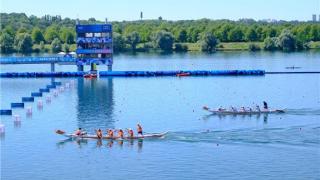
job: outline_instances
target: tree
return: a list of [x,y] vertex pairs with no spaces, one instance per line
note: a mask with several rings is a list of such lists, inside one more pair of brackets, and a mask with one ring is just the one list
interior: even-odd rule
[[1,53],[11,53],[13,50],[13,41],[14,43],[13,37],[9,34],[5,32],[1,34],[0,39],[0,45]]
[[284,51],[291,51],[295,50],[296,46],[296,39],[293,34],[292,34],[290,30],[284,29],[281,33],[279,37],[278,38],[277,44],[278,42],[278,47]]
[[244,35],[241,29],[237,27],[235,28],[234,28],[230,31],[228,35],[229,41],[234,42],[239,42],[243,41],[243,37]]
[[248,47],[249,51],[259,51],[261,48],[257,45],[253,43],[250,43]]
[[255,28],[249,28],[246,33],[246,40],[249,41],[257,41],[258,40],[258,36],[255,30],[253,29]]
[[32,50],[32,45],[33,45],[31,36],[29,34],[25,33],[21,33],[17,35],[14,41],[15,48],[18,52],[25,53],[30,53]]
[[178,34],[178,42],[186,42],[187,40],[187,31],[183,29],[184,30],[180,30]]
[[44,41],[44,37],[42,33],[39,28],[35,27],[37,28],[33,28],[32,32],[32,36],[31,34],[33,42],[38,44],[39,43],[42,41]]
[[264,41],[264,49],[266,50],[273,51],[277,49],[277,38],[274,37],[270,38],[272,37],[267,37]]
[[70,49],[69,45],[66,43],[64,44],[63,45],[62,50],[67,53],[69,53]]
[[184,52],[188,51],[188,46],[183,44],[177,43],[173,46],[175,46],[174,50],[177,52]]
[[59,39],[57,38],[56,38],[52,41],[51,46],[51,50],[53,53],[57,53],[57,52],[61,51],[62,47],[62,45]]
[[216,47],[218,43],[218,41],[215,36],[212,33],[208,32],[204,34],[201,40],[201,50],[203,51],[210,52],[215,51]]
[[58,38],[59,40],[58,27],[56,26],[50,26],[46,29],[45,34],[45,39],[47,43],[51,43],[54,39]]
[[113,33],[113,49],[115,52],[119,52],[124,50],[125,46],[125,40],[121,35],[121,34],[114,32]]
[[156,33],[155,33],[152,38],[154,45],[155,48],[160,48],[161,50],[168,51],[172,51],[173,46],[174,38],[172,34],[172,33],[164,31],[160,31]]
[[309,35],[311,40],[316,41],[320,40],[320,28],[319,24],[317,27],[317,25],[313,25],[311,28]]
[[138,33],[135,31],[134,31],[130,33],[126,36],[126,40],[127,42],[131,47],[134,52],[136,50],[136,46],[140,41],[140,37],[139,33]]
[[74,42],[75,37],[71,29],[67,28],[62,28],[64,29],[61,29],[60,35],[60,39],[61,39],[63,43],[71,44],[75,42],[75,40]]

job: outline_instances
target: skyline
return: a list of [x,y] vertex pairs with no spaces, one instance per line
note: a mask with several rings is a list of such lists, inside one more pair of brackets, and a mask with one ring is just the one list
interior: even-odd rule
[[[189,20],[206,18],[209,19],[231,19],[229,20],[250,19],[261,20],[270,19],[291,21],[295,20],[304,21],[308,21],[312,19],[312,14],[320,15],[320,0],[308,0],[307,2],[302,0],[284,0],[280,1],[274,0],[270,0],[259,2],[252,0],[233,0],[219,1],[201,0],[201,2],[190,1],[186,3],[182,0],[176,0],[172,2],[169,0],[163,0],[160,2],[151,2],[147,0],[139,0],[135,2],[128,0],[120,0],[116,2],[112,1],[96,0],[92,0],[90,5],[88,1],[80,0],[72,0],[66,1],[58,0],[54,2],[50,1],[45,2],[40,0],[19,1],[17,0],[2,0],[0,5],[1,7],[1,12],[8,13],[26,13],[28,16],[33,15],[40,17],[46,14],[53,15],[61,15],[62,18],[68,17],[74,19],[88,19],[92,17],[102,21],[106,18],[110,21],[136,20],[140,19],[140,12],[143,12],[144,19],[156,19],[161,16],[164,20]],[[93,8],[87,9],[91,4]]]

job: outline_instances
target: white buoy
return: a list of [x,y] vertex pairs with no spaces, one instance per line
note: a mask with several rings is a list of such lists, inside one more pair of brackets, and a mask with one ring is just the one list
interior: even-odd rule
[[73,87],[74,87],[75,83],[74,80],[71,80],[70,82],[70,86]]
[[26,106],[26,114],[28,115],[32,115],[32,107],[28,106],[27,108]]
[[5,128],[4,124],[0,124],[0,134],[4,134],[5,132]]
[[43,101],[42,100],[38,100],[37,105],[38,108],[42,108],[43,106]]
[[64,91],[64,87],[62,85],[59,89],[59,92],[63,92]]
[[56,90],[53,91],[53,96],[56,97],[58,96],[58,91]]
[[21,119],[20,115],[15,114],[14,116],[13,114],[13,121],[16,122],[20,122],[21,120]]
[[47,96],[46,97],[46,102],[49,103],[51,102],[51,96],[49,95]]

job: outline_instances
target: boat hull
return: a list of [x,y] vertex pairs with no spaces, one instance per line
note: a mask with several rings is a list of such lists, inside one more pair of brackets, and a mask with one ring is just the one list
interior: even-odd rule
[[258,114],[256,115],[263,114],[276,114],[285,113],[285,110],[283,109],[277,109],[273,110],[269,110],[255,111],[240,111],[236,112],[232,111],[227,111],[211,110],[206,110],[213,114],[218,115],[253,115]]
[[59,134],[61,135],[65,136],[64,137],[76,139],[96,139],[113,140],[129,140],[142,139],[161,138],[165,136],[168,132],[164,132],[162,133],[158,133],[146,134],[142,136],[128,137],[121,138],[117,137],[110,137],[104,136],[106,137],[99,138],[95,135],[81,135],[79,136],[71,134]]

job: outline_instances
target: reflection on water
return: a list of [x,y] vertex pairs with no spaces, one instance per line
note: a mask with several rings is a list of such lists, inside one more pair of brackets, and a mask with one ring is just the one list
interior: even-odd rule
[[78,104],[77,108],[78,126],[88,131],[99,128],[103,129],[110,128],[114,128],[113,111],[114,102],[113,95],[113,82],[112,78],[96,79],[90,79],[78,78]]
[[[220,121],[221,120],[228,118],[235,119],[240,118],[244,119],[247,118],[252,119],[250,118],[255,118],[257,120],[263,119],[264,123],[267,123],[268,119],[268,115],[270,114],[208,114],[210,115],[206,115],[201,118],[206,121],[210,119],[210,118],[217,117],[218,117]],[[277,116],[282,115],[284,114],[282,114],[273,114],[274,116],[279,115]]]
[[99,148],[103,148],[105,147],[109,148],[118,147],[123,148],[124,144],[126,148],[127,147],[133,147],[137,146],[138,152],[142,152],[143,144],[143,139],[139,139],[133,140],[134,139],[126,140],[103,140],[99,139],[97,140],[79,139],[75,139],[70,138],[66,139],[57,143],[57,147],[59,148],[63,148],[66,144],[74,144],[81,148],[84,146],[85,146],[89,145],[88,141],[92,141],[95,142],[95,147]]

